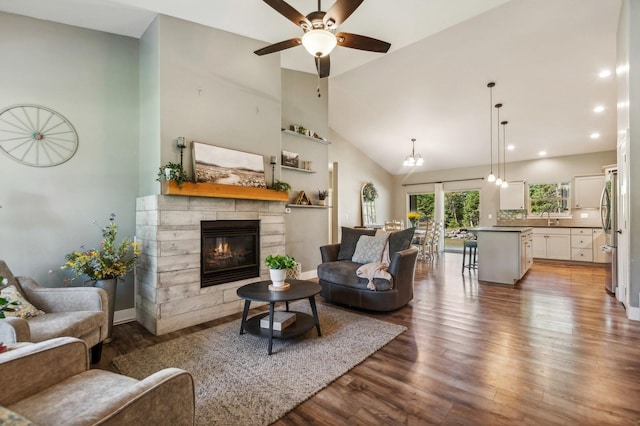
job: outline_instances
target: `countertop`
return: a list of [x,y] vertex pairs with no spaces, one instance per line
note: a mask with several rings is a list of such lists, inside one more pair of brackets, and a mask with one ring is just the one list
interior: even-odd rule
[[524,232],[532,230],[532,226],[523,227],[507,226],[509,227],[497,226],[487,227],[468,228],[467,230],[470,232]]
[[[587,225],[564,225],[529,225],[526,227],[535,228],[601,228],[601,225],[595,225],[591,226]],[[522,228],[522,225],[497,225],[494,227],[507,228]]]

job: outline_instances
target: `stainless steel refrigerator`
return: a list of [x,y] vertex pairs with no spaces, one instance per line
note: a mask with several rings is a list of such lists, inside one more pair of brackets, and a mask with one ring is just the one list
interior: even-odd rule
[[617,169],[612,168],[605,171],[605,183],[601,197],[600,215],[603,229],[606,235],[606,244],[600,248],[607,254],[607,261],[608,261],[605,279],[605,287],[608,292],[615,294],[617,286],[617,237],[618,233],[617,220],[617,198],[618,192]]

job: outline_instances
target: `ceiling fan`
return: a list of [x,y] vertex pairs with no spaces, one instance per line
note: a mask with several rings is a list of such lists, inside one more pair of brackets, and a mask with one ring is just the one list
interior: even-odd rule
[[318,0],[318,10],[311,12],[306,17],[283,0],[262,0],[286,18],[302,29],[304,33],[301,37],[297,37],[267,46],[254,52],[259,56],[276,52],[301,45],[305,47],[308,52],[315,57],[316,67],[320,78],[328,77],[330,72],[330,64],[329,53],[337,46],[382,53],[386,53],[392,45],[383,41],[360,35],[342,32],[336,32],[337,28],[357,9],[364,0],[338,0],[325,12],[321,10],[321,0]]

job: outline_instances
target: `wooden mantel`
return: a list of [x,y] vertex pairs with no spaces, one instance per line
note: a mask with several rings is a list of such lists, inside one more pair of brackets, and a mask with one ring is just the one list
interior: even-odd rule
[[288,193],[264,188],[248,187],[207,183],[200,183],[184,182],[180,189],[175,181],[165,181],[161,183],[161,193],[164,195],[173,195],[203,197],[243,199],[288,202],[289,198]]

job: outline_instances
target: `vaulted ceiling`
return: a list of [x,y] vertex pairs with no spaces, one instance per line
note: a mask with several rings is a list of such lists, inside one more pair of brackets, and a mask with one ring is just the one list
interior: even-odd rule
[[[337,47],[331,55],[331,75],[329,79],[329,125],[336,137],[351,142],[392,174],[407,173],[401,162],[411,150],[411,139],[416,138],[415,150],[426,159],[418,171],[435,170],[489,164],[491,159],[489,82],[494,80],[493,103],[503,102],[499,118],[509,123],[499,131],[501,148],[506,133],[506,144],[515,146],[505,154],[507,162],[539,158],[539,152],[545,150],[547,157],[615,150],[617,101],[616,88],[616,36],[621,0],[405,0],[398,2],[383,0],[367,0],[340,26],[341,31],[365,35],[390,42],[392,46],[387,55]],[[0,0],[0,10],[139,38],[157,13],[165,14],[271,43],[299,36],[302,31],[260,0],[69,0]],[[301,46],[281,52],[281,67],[315,73],[313,58]],[[305,15],[318,8],[316,0],[288,0],[289,4]],[[493,131],[493,163],[497,161],[497,119],[494,108]],[[324,0],[321,9],[326,11],[335,2]],[[599,77],[604,69],[612,73],[607,77]],[[315,96],[315,86],[308,95]]]

